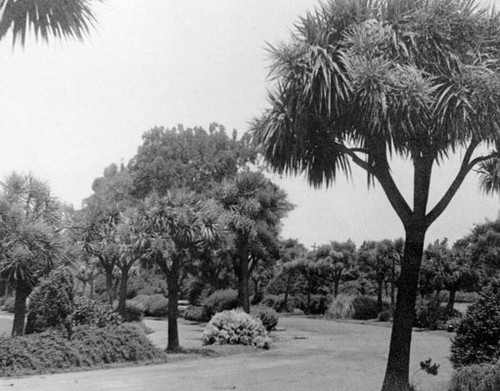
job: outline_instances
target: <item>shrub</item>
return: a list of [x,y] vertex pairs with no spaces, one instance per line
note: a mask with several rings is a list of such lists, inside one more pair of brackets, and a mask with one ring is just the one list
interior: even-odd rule
[[152,295],[139,295],[130,301],[140,304],[144,309],[144,315],[149,316],[165,316],[168,312],[168,299],[161,294],[156,294]]
[[306,313],[314,315],[325,314],[328,308],[329,299],[328,296],[316,294],[317,295],[311,295],[309,307],[307,304],[307,300],[304,301],[302,306],[297,307],[301,309]]
[[[378,317],[378,306],[376,298],[368,296],[355,296],[339,295],[333,299],[327,311],[326,316],[329,319],[348,319],[363,320],[374,319]],[[390,307],[388,303],[383,302],[383,311],[387,311]]]
[[453,373],[451,379],[449,386],[449,391],[496,391],[500,390],[500,364],[492,365],[484,364],[482,365],[472,365],[463,367]]
[[[284,312],[286,309],[284,303],[284,294],[279,294],[275,295],[271,294],[266,294],[263,299],[261,303],[263,305],[272,308],[278,312]],[[306,305],[304,296],[298,295],[289,295],[287,301],[288,311],[292,312],[296,309],[303,310]]]
[[440,302],[434,298],[434,299],[428,301],[426,300],[421,300],[416,303],[414,323],[413,323],[414,327],[425,328],[433,330],[447,330],[448,321],[453,318],[461,318],[461,313],[455,309],[450,313],[448,313],[445,307],[440,305]]
[[116,326],[122,323],[123,320],[119,314],[113,311],[113,309],[110,305],[102,303],[83,297],[77,297],[74,301],[74,310],[71,316],[73,325],[87,325],[94,326],[99,328],[107,326]]
[[231,289],[221,290],[216,291],[204,299],[202,304],[204,315],[206,319],[210,319],[216,313],[237,308],[238,306],[238,291]]
[[42,280],[39,286],[34,289],[30,296],[30,309],[27,318],[25,333],[27,334],[43,332],[49,328],[62,327],[71,328],[70,316],[73,311],[73,285],[74,285],[72,273],[66,268],[57,268],[50,273],[47,278]]
[[243,312],[235,310],[231,310],[218,313],[214,315],[204,330],[202,337],[203,344],[235,344],[250,345],[264,348],[268,348],[268,339],[266,331],[261,321]]
[[189,321],[202,322],[207,321],[207,320],[204,314],[203,308],[199,306],[189,306],[184,310],[183,314],[183,318]]
[[383,322],[388,322],[392,320],[393,316],[393,315],[391,310],[385,310],[378,314],[377,320]]
[[15,298],[11,297],[6,299],[3,306],[3,310],[8,312],[10,313],[14,313],[15,302]]
[[160,317],[164,316],[168,314],[168,299],[166,298],[162,295],[153,295],[150,300],[149,303],[149,315],[152,316],[156,317]]
[[67,334],[58,330],[49,330],[42,333],[10,338],[0,336],[0,376],[25,375],[39,373],[58,372],[78,368],[89,368],[111,363],[130,362],[165,362],[165,353],[153,346],[144,334],[139,332],[134,327],[120,326],[104,328],[75,327],[71,339],[67,339]]
[[144,307],[138,302],[127,300],[126,302],[124,314],[123,312],[122,316],[124,321],[127,322],[131,322],[140,321],[143,319],[144,313]]
[[268,332],[275,330],[279,320],[279,316],[277,312],[273,309],[265,306],[256,306],[258,307],[252,308],[252,312],[255,317],[261,320],[263,325]]
[[451,360],[455,368],[466,365],[486,363],[494,362],[500,358],[500,281],[494,281],[490,286],[483,290],[479,299],[474,303],[469,306],[465,315],[457,328],[457,333],[452,342],[451,351]]

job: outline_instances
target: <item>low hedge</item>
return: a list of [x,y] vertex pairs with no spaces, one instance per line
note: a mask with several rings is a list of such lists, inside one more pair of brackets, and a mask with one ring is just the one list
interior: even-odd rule
[[[379,312],[376,298],[369,296],[350,296],[341,294],[332,301],[327,311],[326,316],[329,319],[349,319],[362,320],[377,319]],[[391,305],[383,301],[383,311],[387,311]]]
[[64,332],[53,329],[42,333],[15,337],[0,337],[0,376],[15,376],[47,373],[62,372],[79,368],[94,368],[113,363],[166,362],[166,354],[151,344],[145,335],[133,327],[121,325],[112,327],[99,328],[83,326],[74,327],[71,339]]
[[168,299],[161,294],[155,294],[153,295],[138,295],[133,299],[128,301],[131,303],[138,303],[144,310],[144,316],[162,317],[168,314]]
[[211,319],[213,315],[220,312],[235,309],[238,307],[238,291],[233,289],[228,289],[224,290],[219,290],[214,292],[203,300],[202,305],[204,318],[207,320]]

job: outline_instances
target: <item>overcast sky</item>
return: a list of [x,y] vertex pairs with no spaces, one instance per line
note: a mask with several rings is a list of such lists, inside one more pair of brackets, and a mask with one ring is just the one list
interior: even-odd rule
[[[234,128],[241,132],[248,129],[248,121],[266,107],[266,80],[268,61],[265,50],[266,44],[288,39],[294,22],[317,2],[312,0],[109,0],[95,9],[99,22],[96,32],[84,42],[68,42],[45,45],[28,44],[25,49],[12,49],[10,40],[0,41],[0,179],[13,171],[30,172],[50,182],[55,196],[79,208],[83,199],[91,194],[91,183],[111,163],[128,162],[134,155],[144,132],[154,126],[172,127],[178,124],[207,127],[212,122],[223,123],[230,133]],[[380,188],[367,190],[365,177],[361,171],[354,171],[354,179],[349,182],[341,178],[332,189],[313,190],[300,178],[275,178],[288,193],[296,208],[284,222],[282,237],[296,237],[308,246],[351,238],[358,244],[367,239],[395,238],[403,235],[402,227]],[[453,241],[468,233],[474,223],[497,218],[500,198],[485,196],[478,190],[476,176],[471,174],[448,209],[428,232],[427,241],[447,237]],[[436,201],[451,180],[456,161],[442,170],[434,177],[431,203]],[[396,179],[407,195],[411,192],[411,171],[399,164]]]

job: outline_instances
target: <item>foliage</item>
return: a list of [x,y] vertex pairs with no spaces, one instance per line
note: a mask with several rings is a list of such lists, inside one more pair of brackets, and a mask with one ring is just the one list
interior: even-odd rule
[[[349,296],[341,294],[332,300],[326,313],[326,319],[348,319],[365,320],[377,318],[379,313],[378,308],[377,298],[366,296]],[[384,302],[384,310],[389,310],[389,304]]]
[[454,367],[456,368],[466,365],[486,363],[491,363],[500,359],[500,281],[493,281],[491,285],[486,288],[481,292],[480,297],[477,301],[469,306],[466,313],[458,327],[456,335],[452,342],[450,359]]
[[161,294],[155,294],[153,295],[138,295],[133,299],[128,301],[132,303],[136,303],[142,307],[144,312],[144,315],[149,316],[162,316],[166,315],[168,306],[168,299]]
[[120,315],[116,313],[110,305],[98,302],[88,298],[82,297],[76,297],[74,300],[74,310],[71,316],[72,321],[75,326],[82,325],[91,326],[99,328],[110,326],[116,326],[121,324],[123,320]]
[[461,313],[456,310],[449,311],[448,309],[440,305],[439,301],[434,298],[430,300],[423,300],[418,301],[415,310],[415,316],[413,324],[414,327],[425,328],[433,330],[445,330],[448,320],[461,317]]
[[144,308],[139,302],[135,301],[127,300],[126,302],[124,314],[123,312],[122,317],[125,322],[131,322],[140,321],[143,319],[144,315]]
[[[285,310],[284,305],[284,299],[285,295],[283,294],[271,295],[273,294],[266,294],[261,304],[268,307],[272,308],[278,312],[282,312]],[[303,296],[295,295],[290,295],[287,300],[288,310],[293,312],[294,309],[300,309],[305,308],[306,304]]]
[[228,289],[226,290],[220,290],[214,292],[203,300],[202,305],[204,316],[207,320],[217,313],[220,312],[234,309],[238,307],[238,292],[233,289]]
[[204,344],[234,344],[251,345],[262,348],[268,348],[269,343],[266,331],[260,319],[256,319],[243,311],[229,310],[231,311],[225,311],[215,314],[207,325],[202,336],[202,340]]
[[96,328],[85,326],[78,326],[74,330],[70,340],[64,332],[54,330],[46,331],[42,333],[10,338],[0,337],[0,376],[15,376],[58,372],[83,368],[101,367],[106,364],[126,362],[165,362],[165,354],[157,348],[153,346],[144,334],[140,333],[133,327],[117,326],[106,328]]
[[497,363],[496,365],[488,364],[464,366],[453,372],[449,386],[448,391],[496,391],[500,389],[500,364]]
[[184,319],[185,319],[189,321],[200,322],[204,322],[208,320],[205,315],[204,312],[203,307],[199,306],[189,306],[184,310],[183,315]]
[[68,268],[59,268],[52,271],[35,289],[30,296],[30,309],[28,314],[25,332],[27,334],[42,332],[49,328],[65,327],[69,330],[71,326],[71,315],[74,311],[73,298],[73,289],[74,283],[72,274]]
[[390,310],[385,310],[381,312],[380,312],[377,317],[378,321],[385,322],[391,321],[393,317],[393,312]]
[[10,297],[6,299],[3,305],[3,310],[10,313],[14,313],[15,299],[16,298]]
[[222,125],[211,123],[208,132],[200,127],[185,129],[181,124],[176,128],[166,129],[162,127],[156,127],[144,133],[143,137],[143,143],[138,149],[136,156],[129,162],[128,169],[133,179],[134,187],[133,195],[138,198],[143,198],[155,192],[162,196],[173,189],[184,188],[200,193],[209,191],[217,184],[234,177],[240,167],[255,160],[256,152],[251,142],[249,135],[245,135],[238,141],[235,132],[230,139]]
[[260,319],[267,332],[275,330],[279,321],[279,316],[277,312],[273,309],[265,306],[260,305],[252,308],[251,313],[256,318]]

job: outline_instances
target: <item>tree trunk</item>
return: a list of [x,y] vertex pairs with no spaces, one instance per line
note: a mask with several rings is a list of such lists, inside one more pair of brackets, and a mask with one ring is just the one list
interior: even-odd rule
[[335,279],[334,284],[334,297],[336,298],[338,295],[339,291],[340,279]]
[[451,314],[454,308],[456,294],[456,290],[450,290],[449,293],[449,297],[446,310],[448,315],[452,315]]
[[283,304],[283,309],[287,312],[289,311],[288,306],[288,299],[291,288],[292,282],[292,275],[290,272],[287,277],[284,299]]
[[89,298],[92,299],[94,298],[94,276],[92,276],[89,282]]
[[129,271],[128,269],[122,269],[121,272],[120,288],[119,292],[119,296],[117,312],[121,315],[123,316],[125,313],[126,304],[127,292],[128,285]]
[[15,295],[14,318],[12,332],[12,336],[23,335],[24,331],[26,312],[26,301],[31,291],[31,287],[23,281],[18,281],[16,285]]
[[377,310],[379,313],[383,311],[383,281],[378,280],[380,281],[376,282],[378,283],[377,294]]
[[113,273],[112,269],[111,271],[106,270],[106,289],[108,300],[108,302],[112,307],[114,299]]
[[177,320],[178,312],[179,286],[179,274],[180,264],[179,260],[173,260],[173,264],[170,271],[167,275],[168,291],[168,338],[167,351],[175,351],[180,349]]
[[239,288],[238,297],[239,305],[246,313],[250,313],[249,285],[248,251],[246,244],[240,251],[239,258],[239,277],[238,275],[239,283]]
[[394,309],[395,307],[395,301],[396,283],[393,281],[391,281],[390,297],[391,303],[391,308]]
[[388,360],[382,391],[404,391],[409,390],[409,375],[410,353],[412,333],[412,329],[420,268],[422,259],[426,229],[422,226],[421,228],[407,229],[405,247],[403,261],[401,267],[401,275],[399,280],[396,306],[392,330]]

